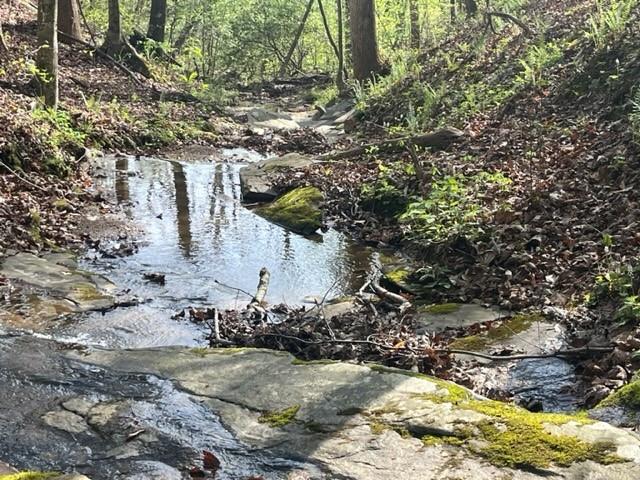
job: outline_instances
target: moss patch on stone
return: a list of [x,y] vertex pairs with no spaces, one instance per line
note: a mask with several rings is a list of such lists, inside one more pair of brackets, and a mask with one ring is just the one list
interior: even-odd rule
[[445,303],[443,304],[437,304],[428,306],[423,309],[424,312],[436,315],[441,315],[453,313],[460,309],[460,304],[452,303]]
[[273,428],[280,428],[285,426],[289,424],[294,421],[297,414],[301,406],[299,405],[295,405],[279,411],[266,412],[258,418],[258,422],[266,424]]
[[452,349],[474,351],[481,351],[498,342],[507,340],[515,335],[523,332],[530,328],[534,323],[544,321],[544,317],[539,314],[519,314],[503,322],[495,328],[491,328],[487,331],[481,334],[468,336],[454,340],[448,347]]
[[385,277],[394,283],[400,285],[406,283],[411,275],[411,273],[408,269],[402,268],[398,268],[396,269],[385,273]]
[[640,409],[640,380],[636,380],[624,386],[604,399],[598,406],[599,407],[621,406],[636,409]]
[[320,209],[320,205],[324,198],[322,192],[318,189],[314,187],[301,187],[293,190],[276,199],[272,204],[256,209],[257,213],[269,220],[293,231],[305,235],[309,235],[315,233],[322,225],[322,212]]
[[0,480],[40,480],[51,479],[60,475],[55,472],[45,472],[27,471],[15,473],[7,474],[0,474]]
[[[554,465],[567,466],[573,463],[589,460],[605,464],[624,461],[614,454],[614,446],[609,443],[590,443],[569,435],[557,435],[546,430],[544,425],[561,425],[573,422],[583,424],[594,423],[585,417],[562,414],[534,413],[512,405],[490,400],[465,400],[454,390],[453,395],[439,394],[421,395],[425,400],[441,403],[455,403],[459,408],[473,411],[486,415],[489,419],[468,426],[476,431],[473,435],[457,435],[451,439],[426,438],[422,440],[428,444],[447,443],[467,446],[473,452],[485,458],[491,463],[500,467],[523,468],[547,468]],[[472,438],[481,442],[468,442]]]
[[304,360],[296,358],[294,358],[291,363],[294,365],[302,366],[305,365],[329,365],[339,363],[339,361],[329,359],[309,360]]

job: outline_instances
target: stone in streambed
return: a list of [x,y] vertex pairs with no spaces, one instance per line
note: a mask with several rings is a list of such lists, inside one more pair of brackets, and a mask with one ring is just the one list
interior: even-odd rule
[[324,198],[322,192],[318,189],[314,187],[299,187],[285,194],[272,203],[256,210],[260,215],[269,220],[302,235],[309,235],[315,233],[322,225],[322,213],[320,206]]
[[240,183],[244,202],[266,202],[271,201],[277,197],[283,191],[274,185],[278,176],[300,170],[313,164],[313,161],[308,157],[296,153],[292,153],[279,157],[272,158],[249,164],[240,170]]

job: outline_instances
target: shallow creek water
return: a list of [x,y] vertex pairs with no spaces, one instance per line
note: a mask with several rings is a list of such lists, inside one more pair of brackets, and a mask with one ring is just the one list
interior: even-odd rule
[[[105,158],[101,163],[100,174],[102,187],[114,193],[118,203],[124,207],[134,222],[145,230],[144,238],[133,255],[115,259],[90,254],[80,263],[84,268],[104,274],[120,288],[142,300],[144,304],[130,308],[121,308],[105,314],[91,313],[57,327],[53,333],[104,346],[133,347],[168,345],[193,345],[202,343],[202,331],[187,323],[170,319],[173,314],[188,306],[214,306],[218,308],[243,307],[251,299],[229,286],[255,293],[260,268],[265,267],[272,273],[267,299],[270,303],[302,304],[307,296],[323,297],[330,289],[329,298],[353,293],[359,289],[371,267],[372,252],[334,231],[312,237],[303,237],[269,222],[242,205],[239,176],[243,164],[260,159],[260,155],[244,150],[226,150],[221,152],[220,161],[212,163],[171,161],[151,158]],[[157,285],[144,280],[144,274],[158,273],[166,275],[166,285]]]

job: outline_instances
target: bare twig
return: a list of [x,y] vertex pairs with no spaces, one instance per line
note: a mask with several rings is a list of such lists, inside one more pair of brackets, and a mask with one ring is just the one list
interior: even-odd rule
[[249,298],[253,299],[254,295],[242,289],[225,284],[219,281],[214,279],[214,283],[215,283],[225,288],[227,288],[243,294],[248,296]]

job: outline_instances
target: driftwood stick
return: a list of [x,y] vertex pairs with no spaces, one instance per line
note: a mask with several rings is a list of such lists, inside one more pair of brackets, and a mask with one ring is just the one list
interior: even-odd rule
[[448,127],[437,131],[422,135],[401,137],[363,145],[358,147],[340,152],[327,154],[319,157],[321,161],[329,161],[345,159],[365,154],[369,150],[374,149],[388,153],[396,153],[404,150],[410,145],[416,147],[439,149],[445,149],[463,137],[464,133],[459,130],[452,127]]
[[490,11],[485,13],[488,22],[491,22],[491,17],[496,17],[513,23],[526,33],[533,36],[537,33],[522,21],[516,17],[510,14],[502,12]]
[[267,293],[268,288],[270,279],[270,274],[268,270],[264,267],[260,270],[259,277],[259,281],[255,296],[253,298],[249,306],[256,305],[262,306]]

